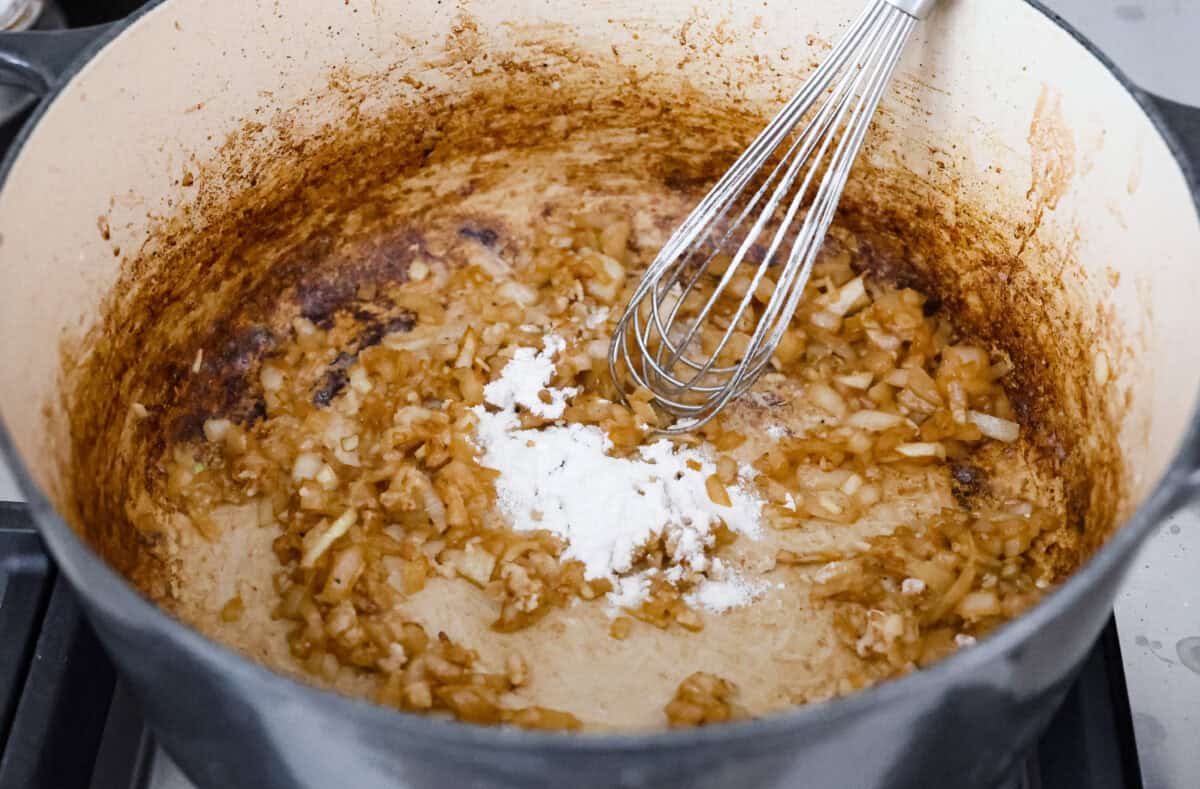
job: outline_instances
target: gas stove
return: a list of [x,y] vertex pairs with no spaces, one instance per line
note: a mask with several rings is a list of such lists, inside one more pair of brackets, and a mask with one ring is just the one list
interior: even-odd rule
[[[0,789],[187,789],[191,786],[155,743],[140,714],[138,703],[117,675],[82,616],[77,598],[43,551],[39,538],[21,504],[0,503],[0,672]],[[1034,750],[1021,761],[1015,775],[1002,789],[1142,789],[1130,712],[1115,624],[1110,624],[1088,658],[1054,721]]]

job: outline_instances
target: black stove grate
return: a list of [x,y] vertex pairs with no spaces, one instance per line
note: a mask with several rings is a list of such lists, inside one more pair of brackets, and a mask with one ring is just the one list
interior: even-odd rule
[[1045,734],[1025,761],[1017,785],[1022,789],[1143,789],[1137,752],[1132,717],[1115,621],[1110,619]]
[[[44,554],[38,537],[21,505],[0,502],[0,789],[147,789],[155,750],[136,703],[116,674],[83,617],[75,596]],[[1045,735],[1006,789],[1138,789],[1142,787],[1115,625],[1110,622]]]

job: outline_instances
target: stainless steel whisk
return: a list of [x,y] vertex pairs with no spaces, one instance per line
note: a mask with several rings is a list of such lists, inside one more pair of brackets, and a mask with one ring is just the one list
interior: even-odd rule
[[[932,9],[938,0],[872,0],[813,74],[670,237],[647,270],[616,327],[609,350],[610,373],[623,399],[636,385],[647,388],[659,406],[677,419],[661,432],[680,433],[695,429],[713,418],[728,402],[744,393],[765,370],[795,312],[877,106],[914,28]],[[754,314],[753,301],[769,273],[776,281],[743,349],[730,344]],[[740,271],[755,268],[744,294],[730,290]],[[707,326],[716,326],[720,340],[705,353],[701,342]],[[726,348],[736,353],[736,361],[717,361]],[[732,312],[717,306],[732,299],[737,304]],[[714,272],[727,256],[730,262],[723,272]],[[803,220],[796,228],[797,215],[804,211]],[[697,306],[694,316],[682,314]],[[807,125],[793,134],[807,117]]]

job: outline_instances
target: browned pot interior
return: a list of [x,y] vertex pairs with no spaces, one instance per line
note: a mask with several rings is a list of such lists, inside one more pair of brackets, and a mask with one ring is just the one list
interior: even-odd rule
[[[504,163],[553,156],[562,169],[531,174],[529,188],[548,194],[528,223],[577,211],[580,203],[613,205],[649,194],[660,197],[654,224],[665,230],[682,220],[681,209],[699,199],[764,122],[764,116],[676,86],[674,96],[570,63],[582,84],[514,68],[481,75],[478,90],[450,101],[434,99],[399,108],[382,120],[352,121],[318,139],[297,140],[265,159],[254,147],[234,138],[222,154],[249,175],[238,194],[215,190],[194,212],[163,224],[144,254],[132,260],[98,330],[89,335],[66,391],[72,431],[70,490],[88,538],[106,558],[155,598],[170,598],[173,568],[188,558],[169,551],[161,510],[164,457],[174,443],[203,440],[203,423],[217,417],[250,427],[264,414],[259,365],[289,339],[296,315],[345,334],[348,352],[370,346],[406,319],[393,298],[414,258],[426,254],[453,267],[467,264],[481,236],[491,246],[520,248],[532,229],[493,201],[469,201],[471,193],[488,193]],[[1062,479],[1067,515],[1057,542],[1062,572],[1075,568],[1110,532],[1122,493],[1120,461],[1102,387],[1094,379],[1089,349],[1095,327],[1045,310],[1069,297],[1012,249],[1022,225],[1001,206],[959,208],[951,226],[935,206],[953,198],[909,172],[860,165],[837,220],[866,244],[871,275],[923,291],[956,319],[967,336],[1010,355],[1016,366],[1009,392],[1030,440],[1022,447],[1050,479]],[[201,191],[214,175],[202,169],[187,176]],[[130,421],[130,402],[144,406],[148,417]]]

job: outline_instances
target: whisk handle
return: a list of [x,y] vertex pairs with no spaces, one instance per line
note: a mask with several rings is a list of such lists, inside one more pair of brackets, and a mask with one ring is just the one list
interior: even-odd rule
[[886,2],[907,14],[919,20],[924,20],[937,4],[939,0],[885,0]]

